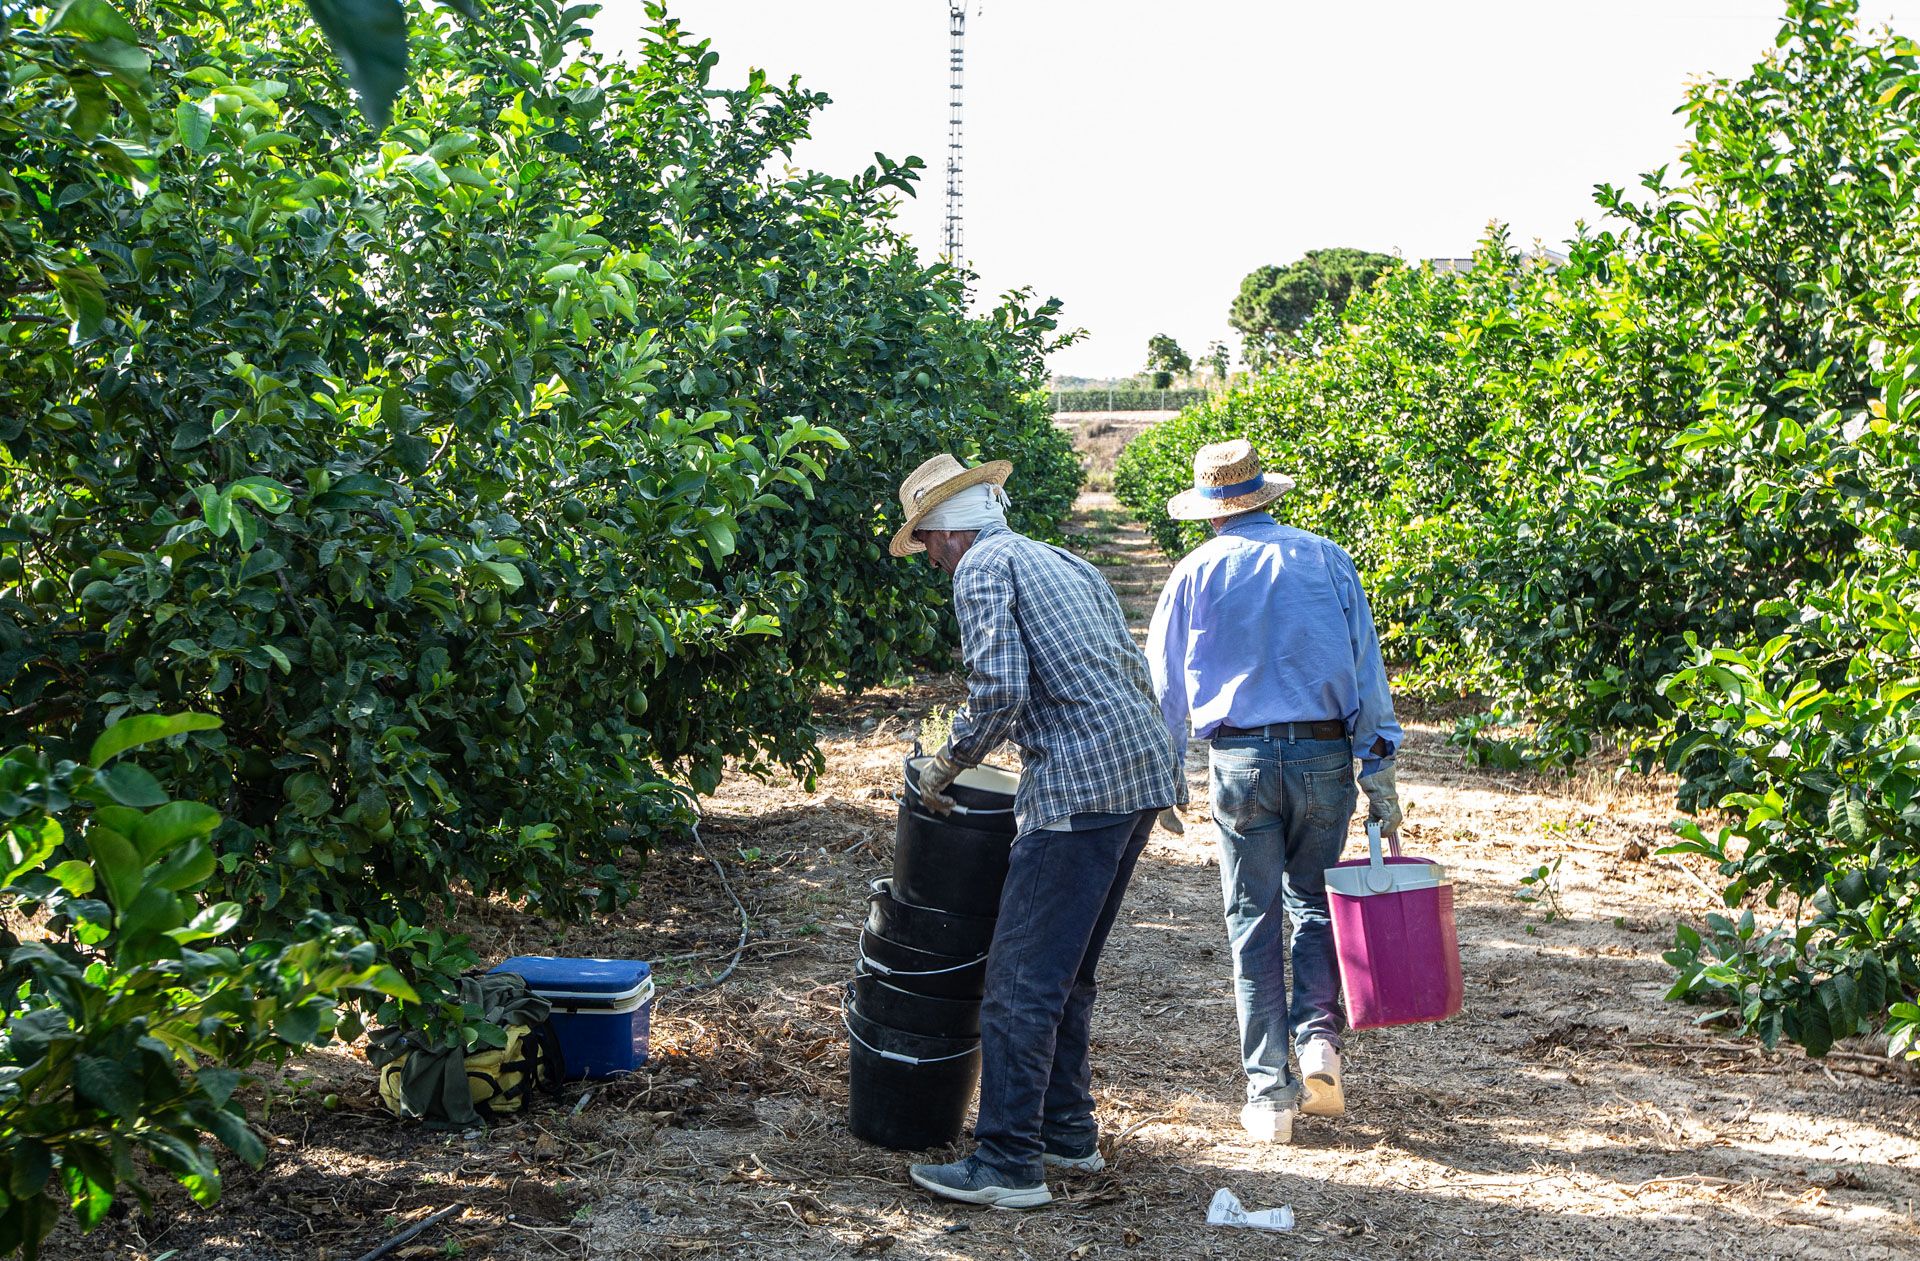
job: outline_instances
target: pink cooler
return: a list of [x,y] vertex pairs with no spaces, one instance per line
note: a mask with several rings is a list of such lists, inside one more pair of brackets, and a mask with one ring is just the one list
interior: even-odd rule
[[1324,872],[1349,1025],[1362,1029],[1444,1020],[1461,1012],[1464,987],[1454,919],[1452,885],[1445,867],[1436,861],[1400,856],[1397,838],[1391,843],[1392,856],[1383,858],[1379,824],[1368,824],[1369,858],[1339,863]]

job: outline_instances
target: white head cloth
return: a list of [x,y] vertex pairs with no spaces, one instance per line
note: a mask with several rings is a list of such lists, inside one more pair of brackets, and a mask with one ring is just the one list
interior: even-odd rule
[[1010,499],[1002,487],[988,482],[964,489],[936,506],[920,520],[917,529],[933,531],[976,531],[993,524],[1005,524]]

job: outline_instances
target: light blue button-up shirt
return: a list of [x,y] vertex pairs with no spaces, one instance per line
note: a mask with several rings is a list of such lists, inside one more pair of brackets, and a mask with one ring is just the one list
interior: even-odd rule
[[1401,746],[1404,736],[1394,714],[1378,637],[1354,562],[1341,547],[1315,534],[1278,523],[1261,511],[1238,516],[1179,563],[1164,588],[1151,625],[1146,655],[1165,721],[1184,765],[1190,721],[1193,736],[1206,739],[1222,724],[1251,729],[1275,722],[1345,721],[1365,773],[1372,773]]

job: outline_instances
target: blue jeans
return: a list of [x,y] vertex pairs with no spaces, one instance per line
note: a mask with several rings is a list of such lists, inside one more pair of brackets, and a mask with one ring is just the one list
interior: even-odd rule
[[1109,827],[1077,832],[1034,831],[1016,838],[988,960],[981,1023],[983,1059],[976,1137],[978,1158],[1013,1185],[1027,1186],[1044,1181],[1043,1139],[1064,1150],[1080,1151],[1098,1135],[1090,1086],[1090,1017],[1096,994],[1095,969],[1138,858],[1152,830],[1157,810],[1147,810]]
[[[1340,985],[1323,872],[1340,858],[1357,795],[1350,741],[1250,736],[1215,739],[1210,756],[1212,809],[1220,840],[1221,878],[1249,1103],[1277,1109],[1295,1108],[1301,1091],[1288,1066],[1288,1050],[1319,1036],[1341,1045]],[[1290,1001],[1285,980],[1290,955],[1292,978]]]

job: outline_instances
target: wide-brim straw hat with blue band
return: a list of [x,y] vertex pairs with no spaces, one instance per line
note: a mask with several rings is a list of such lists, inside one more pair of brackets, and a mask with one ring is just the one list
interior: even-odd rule
[[997,460],[969,468],[951,454],[940,454],[924,462],[910,473],[898,490],[905,523],[890,540],[889,552],[893,557],[903,557],[926,551],[925,547],[912,537],[926,516],[937,506],[961,491],[980,484],[1004,485],[1012,471],[1011,461]]
[[1287,475],[1264,473],[1259,455],[1245,439],[1202,446],[1194,459],[1194,487],[1168,500],[1167,511],[1172,519],[1197,521],[1229,516],[1262,508],[1293,488],[1295,483]]

